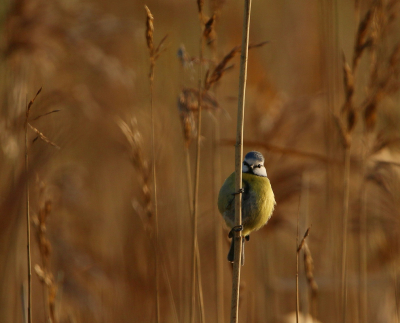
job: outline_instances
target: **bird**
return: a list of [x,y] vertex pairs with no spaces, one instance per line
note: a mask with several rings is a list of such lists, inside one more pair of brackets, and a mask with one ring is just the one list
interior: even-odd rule
[[[243,247],[245,239],[248,241],[252,232],[258,230],[266,224],[271,217],[276,204],[274,195],[264,164],[265,159],[261,153],[256,151],[250,151],[245,156],[242,168],[242,190],[239,192],[235,192],[235,171],[224,182],[219,192],[218,199],[218,208],[227,226],[231,229],[229,237],[233,236],[232,232],[238,229],[235,225],[235,195],[242,192],[242,228],[238,228],[242,231],[242,239]],[[227,257],[230,262],[234,263],[234,238],[232,238],[230,249]],[[244,248],[242,248],[242,266],[244,263]]]

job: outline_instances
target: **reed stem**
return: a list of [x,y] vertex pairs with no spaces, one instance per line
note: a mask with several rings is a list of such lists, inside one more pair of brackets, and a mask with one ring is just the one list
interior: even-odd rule
[[347,246],[348,224],[349,202],[349,194],[350,160],[350,145],[345,147],[344,168],[344,185],[343,208],[343,218],[342,229],[343,233],[342,256],[342,275],[341,279],[342,285],[341,284],[342,314],[342,322],[345,323],[347,314]]
[[[243,149],[244,107],[245,109],[245,94],[247,75],[248,47],[249,43],[250,16],[251,10],[251,0],[244,0],[244,10],[243,27],[241,53],[240,65],[239,88],[238,104],[237,125],[237,132],[235,150],[235,192],[239,192],[242,188],[242,171]],[[232,239],[235,239],[234,261],[233,266],[232,289],[231,310],[230,323],[238,323],[239,298],[240,276],[241,271],[242,237],[241,231],[237,231]],[[242,194],[237,194],[235,198],[235,226],[240,226],[242,223]]]
[[[194,190],[193,201],[193,248],[192,271],[192,293],[191,316],[191,322],[194,323],[195,310],[196,278],[198,283],[202,279],[198,279],[197,275],[200,275],[200,272],[197,272],[197,262],[199,261],[198,242],[197,243],[198,237],[197,227],[198,217],[198,196],[199,186],[200,164],[200,147],[202,119],[202,72],[203,50],[203,36],[201,33],[200,40],[199,58],[198,93],[198,108],[197,139],[196,161],[195,172]],[[199,284],[199,296],[201,293],[201,287]],[[200,312],[204,313],[203,308]],[[200,299],[200,306],[202,306],[201,301]],[[204,317],[202,314],[202,318],[204,321]]]
[[25,163],[26,185],[26,214],[27,236],[27,259],[28,281],[28,323],[32,323],[32,285],[31,278],[32,274],[31,265],[31,254],[30,235],[31,237],[30,230],[30,207],[29,184],[29,167],[28,144],[28,121],[30,109],[30,106],[27,106],[26,114],[25,127]]

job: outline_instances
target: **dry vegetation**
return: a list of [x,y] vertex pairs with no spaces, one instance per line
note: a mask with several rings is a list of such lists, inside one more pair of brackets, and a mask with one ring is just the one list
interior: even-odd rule
[[[242,9],[242,1],[112,1],[14,0],[0,6],[1,93],[0,140],[0,322],[24,322],[28,295],[26,228],[26,187],[29,182],[32,277],[32,322],[189,322],[192,314],[194,322],[227,322],[229,313],[232,267],[226,260],[228,236],[216,207],[216,196],[224,178],[233,172]],[[296,267],[299,271],[299,322],[400,323],[400,153],[400,16],[400,0],[344,1],[253,1],[249,61],[245,125],[245,151],[260,150],[266,157],[266,166],[278,203],[270,222],[246,244],[246,264],[242,269],[239,322],[296,322]],[[198,194],[194,194],[197,142],[200,146]],[[313,225],[297,254],[297,233],[302,234]],[[25,170],[25,129],[28,137],[29,167]],[[154,170],[157,174],[157,200],[154,204]],[[42,86],[42,90],[26,112],[27,104]],[[199,105],[202,109],[201,132],[198,127]],[[152,144],[152,121],[154,125],[154,148]],[[197,225],[191,221],[195,212]]]

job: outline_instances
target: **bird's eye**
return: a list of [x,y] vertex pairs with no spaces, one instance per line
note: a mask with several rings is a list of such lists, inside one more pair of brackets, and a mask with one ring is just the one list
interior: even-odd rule
[[258,164],[258,168],[261,168],[262,165],[260,164]]

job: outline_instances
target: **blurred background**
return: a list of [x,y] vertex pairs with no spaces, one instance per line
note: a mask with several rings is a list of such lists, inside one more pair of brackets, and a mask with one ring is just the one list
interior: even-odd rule
[[[204,23],[200,23],[196,0],[140,1],[6,0],[0,5],[1,89],[0,146],[0,322],[25,322],[27,298],[26,186],[29,182],[31,229],[33,322],[156,322],[157,295],[159,300],[160,322],[190,322],[192,304],[193,219],[191,214],[196,157],[197,89],[200,63],[202,80],[241,40],[243,1],[210,0],[204,2]],[[399,322],[400,139],[399,76],[400,7],[397,0],[252,1],[250,43],[269,43],[250,50],[244,133],[244,151],[262,151],[277,203],[273,217],[246,245],[246,262],[242,270],[239,322],[295,322],[296,296],[296,238],[312,225],[306,245],[299,254],[299,286],[300,322]],[[202,117],[198,222],[199,273],[194,296],[194,322],[225,322],[229,321],[232,269],[226,258],[229,246],[228,234],[217,208],[218,189],[234,168],[239,59],[239,52],[225,66],[223,76],[205,93]],[[146,43],[146,4],[154,16],[154,46],[167,35],[156,63],[154,86],[155,159],[151,153],[149,53]],[[25,171],[25,111],[28,103],[42,86],[42,90],[30,108],[28,133],[29,169]],[[207,19],[216,13],[211,33],[204,42],[203,60],[199,60],[201,31]],[[157,174],[158,246],[151,169],[154,162]],[[46,138],[61,149],[41,139]]]

